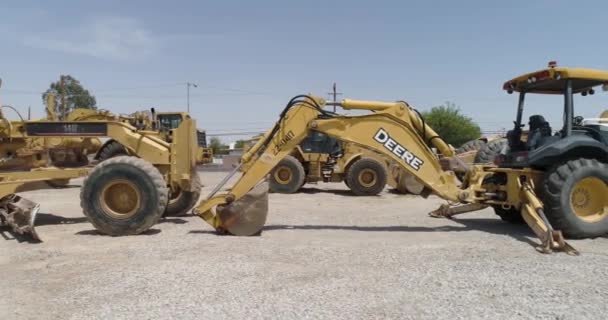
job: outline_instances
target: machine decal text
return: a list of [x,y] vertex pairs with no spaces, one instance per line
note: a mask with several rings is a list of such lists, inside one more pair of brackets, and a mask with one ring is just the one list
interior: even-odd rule
[[400,158],[409,165],[409,166],[418,171],[425,162],[409,151],[403,145],[391,138],[389,134],[383,129],[379,129],[377,133],[375,134],[374,139],[381,144],[387,149]]
[[276,144],[274,148],[274,153],[275,155],[279,153],[281,148],[290,141],[294,138],[295,134],[291,130],[287,132],[284,137],[281,138]]

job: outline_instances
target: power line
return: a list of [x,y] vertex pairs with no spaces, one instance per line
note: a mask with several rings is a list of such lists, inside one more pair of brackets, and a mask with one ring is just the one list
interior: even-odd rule
[[266,131],[254,131],[250,132],[245,132],[232,133],[230,132],[220,133],[210,134],[208,133],[205,135],[213,137],[220,136],[249,136],[263,133]]

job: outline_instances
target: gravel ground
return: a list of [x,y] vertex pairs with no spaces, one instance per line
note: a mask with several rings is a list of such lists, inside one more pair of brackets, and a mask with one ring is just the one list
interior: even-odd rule
[[[218,236],[198,217],[167,218],[144,235],[125,237],[110,237],[97,234],[83,216],[79,204],[79,187],[57,190],[44,190],[22,193],[28,198],[42,204],[37,230],[45,242],[38,244],[19,242],[6,233],[0,241],[0,319],[98,319],[313,318],[488,319],[608,319],[608,239],[570,241],[583,254],[575,258],[564,254],[541,255],[530,246],[536,241],[525,226],[514,226],[503,223],[489,210],[461,216],[454,221],[428,218],[426,214],[442,203],[438,198],[424,199],[385,192],[376,197],[353,197],[342,184],[306,185],[303,193],[291,195],[271,194],[269,220],[262,236],[246,238]],[[226,173],[202,173],[205,195]]]

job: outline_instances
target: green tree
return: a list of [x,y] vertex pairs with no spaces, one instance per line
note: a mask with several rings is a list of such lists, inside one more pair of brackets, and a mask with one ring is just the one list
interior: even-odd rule
[[47,95],[52,92],[55,96],[55,112],[60,119],[65,119],[66,115],[76,108],[96,109],[96,100],[94,96],[90,94],[90,92],[84,88],[78,80],[69,75],[61,75],[58,81],[51,83],[50,87],[42,96],[43,102],[46,103]]
[[215,154],[226,154],[228,151],[228,146],[222,143],[220,139],[216,137],[210,138],[210,142],[209,146],[212,150],[214,155]]
[[245,140],[237,140],[235,143],[235,149],[243,149],[245,145]]
[[443,105],[434,107],[429,111],[422,112],[422,114],[426,123],[434,129],[441,138],[456,148],[468,141],[479,138],[481,135],[480,127],[469,117],[462,114],[459,107],[452,103],[447,102]]

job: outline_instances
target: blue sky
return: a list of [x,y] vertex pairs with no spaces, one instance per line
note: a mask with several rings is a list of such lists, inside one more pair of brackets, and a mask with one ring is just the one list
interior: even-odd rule
[[[125,114],[153,106],[160,110],[184,110],[186,103],[186,80],[199,84],[191,92],[191,111],[200,126],[210,132],[259,131],[271,125],[289,98],[300,93],[327,94],[334,80],[345,97],[372,100],[405,100],[422,111],[451,100],[485,129],[509,127],[514,117],[517,96],[504,93],[501,88],[503,82],[517,75],[545,67],[549,60],[557,60],[559,65],[608,69],[605,18],[608,1],[262,1],[51,1],[4,0],[0,4],[0,76],[4,82],[0,95],[3,104],[12,104],[25,112],[30,105],[35,116],[43,117],[40,94],[63,73],[73,75],[97,96],[99,107]],[[530,110],[547,115],[554,127],[560,125],[562,100],[555,97],[536,97],[530,100]],[[602,93],[589,98],[576,100],[578,114],[595,117],[608,106]]]

